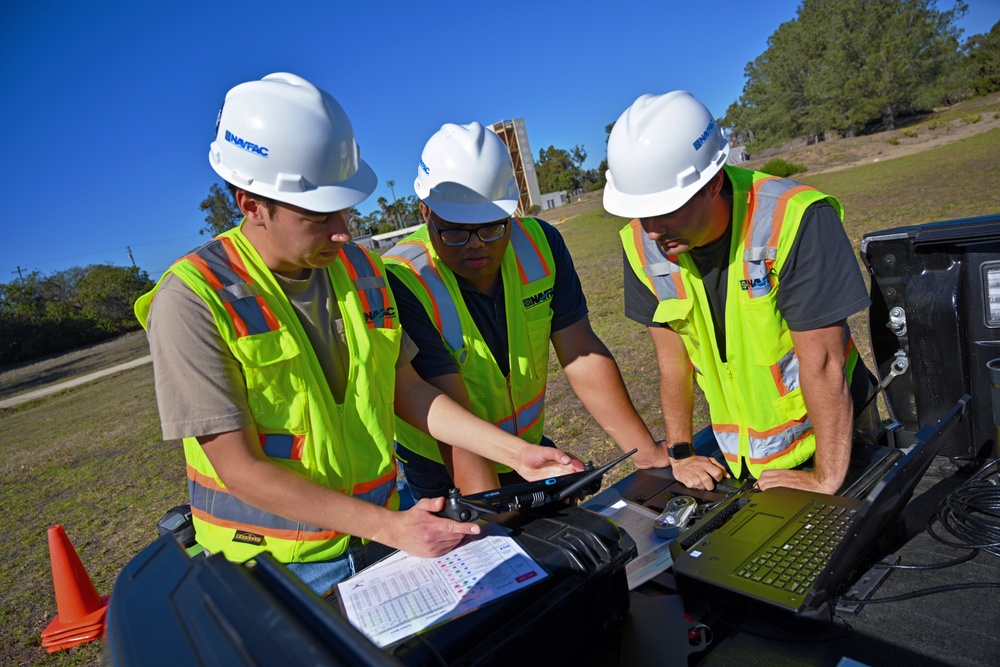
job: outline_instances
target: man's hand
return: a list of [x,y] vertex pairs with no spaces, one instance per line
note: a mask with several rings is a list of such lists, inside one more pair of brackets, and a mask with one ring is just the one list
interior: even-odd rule
[[773,470],[763,470],[755,486],[761,490],[777,487],[786,487],[833,495],[839,490],[839,484],[834,480],[821,480],[815,471],[806,471],[771,469]]
[[661,468],[671,467],[672,462],[668,454],[665,440],[655,441],[652,449],[646,448],[646,452],[643,452],[643,448],[639,448],[639,452],[631,456],[631,460],[636,467],[640,469]]
[[464,523],[437,516],[433,513],[443,509],[445,501],[442,497],[421,499],[415,506],[408,510],[391,514],[392,519],[378,531],[373,539],[381,543],[420,557],[436,557],[447,553],[459,545],[466,535],[480,534],[480,527],[475,523]]
[[584,467],[582,462],[554,447],[547,447],[527,444],[521,450],[518,456],[518,464],[513,466],[516,471],[528,481],[534,481],[582,471]]
[[699,489],[710,490],[714,489],[716,483],[724,478],[730,477],[728,470],[718,461],[714,458],[696,455],[682,460],[674,460],[672,464],[673,477],[677,481],[692,489]]

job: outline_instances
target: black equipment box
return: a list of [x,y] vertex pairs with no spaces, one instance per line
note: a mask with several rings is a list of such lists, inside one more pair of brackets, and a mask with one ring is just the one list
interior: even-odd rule
[[231,563],[220,555],[190,558],[171,535],[162,537],[130,560],[117,580],[109,606],[108,630],[104,651],[105,664],[114,666],[206,664],[449,666],[617,664],[622,624],[630,602],[624,565],[637,554],[634,541],[607,518],[581,508],[556,503],[534,511],[531,516],[515,512],[498,517],[528,554],[550,575],[539,582],[494,601],[471,613],[430,629],[380,651],[346,621],[337,608],[321,600],[265,553],[253,566]]
[[414,636],[388,649],[406,665],[435,666],[617,664],[622,621],[630,605],[625,566],[637,554],[634,540],[607,518],[576,506],[553,504],[530,513],[514,512],[500,516],[498,521],[512,531],[512,536],[550,576],[471,613]]

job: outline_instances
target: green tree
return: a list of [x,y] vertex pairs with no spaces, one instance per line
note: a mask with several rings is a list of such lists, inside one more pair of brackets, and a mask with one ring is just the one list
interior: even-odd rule
[[974,95],[982,95],[1000,90],[1000,22],[996,22],[988,33],[976,35],[969,38],[965,45],[966,59],[964,68],[968,78],[969,92]]
[[[541,193],[575,190],[577,179],[577,168],[571,153],[563,149],[558,149],[551,145],[546,149],[539,150],[539,157],[535,164],[536,175]],[[583,150],[578,146],[573,150],[578,149]],[[585,159],[587,154],[583,153]]]
[[213,237],[238,225],[242,219],[243,215],[239,208],[228,187],[223,187],[216,183],[211,185],[209,195],[199,205],[200,210],[207,213],[205,218],[206,225],[198,233],[207,234]]
[[946,99],[959,58],[957,20],[968,10],[965,3],[959,0],[947,11],[938,10],[936,0],[802,0],[796,19],[782,24],[769,38],[766,51],[745,67],[746,82],[740,99],[730,106],[721,122],[738,139],[763,147],[796,137],[822,138],[824,131],[833,130],[846,135],[879,127],[893,130],[897,117],[925,109]]
[[20,321],[35,324],[45,317],[46,303],[44,286],[45,276],[36,270],[18,278],[9,283],[0,285],[0,316],[5,321]]
[[81,314],[86,318],[94,322],[103,330],[114,333],[135,328],[135,317],[133,313],[133,305],[136,299],[154,286],[147,272],[137,267],[123,267],[105,264],[89,265],[76,283],[76,296],[79,301]]

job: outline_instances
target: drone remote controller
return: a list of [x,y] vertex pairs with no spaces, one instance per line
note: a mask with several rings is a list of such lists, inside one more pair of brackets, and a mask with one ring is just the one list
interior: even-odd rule
[[693,516],[697,506],[696,500],[689,496],[678,496],[671,499],[664,511],[653,521],[653,528],[654,534],[661,538],[668,539],[673,539],[685,528]]
[[484,514],[495,514],[540,507],[551,503],[585,496],[599,491],[603,474],[639,450],[633,449],[607,464],[596,469],[588,462],[584,471],[527,483],[517,484],[463,497],[458,489],[453,488],[449,492],[443,509],[436,515],[462,522],[476,521]]

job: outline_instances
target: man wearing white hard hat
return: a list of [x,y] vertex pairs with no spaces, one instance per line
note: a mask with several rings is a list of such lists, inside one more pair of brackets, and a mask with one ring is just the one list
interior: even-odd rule
[[[632,460],[640,467],[669,465],[665,450],[656,443],[632,405],[612,355],[590,327],[584,295],[565,244],[555,228],[539,219],[514,217],[519,198],[510,155],[502,140],[477,122],[466,125],[446,124],[429,139],[423,150],[414,186],[426,224],[384,256],[404,327],[420,348],[412,364],[419,374],[480,417],[529,442],[551,444],[544,436],[544,405],[550,341],[573,388],[591,414],[624,451],[639,448]],[[445,495],[453,485],[466,494],[493,489],[520,479],[496,457],[455,450],[401,421],[397,422],[397,452],[414,498]]]
[[525,443],[478,419],[420,379],[410,365],[414,350],[402,331],[380,259],[350,241],[348,210],[370,196],[377,176],[361,158],[349,118],[331,95],[296,75],[280,73],[234,87],[226,97],[209,155],[212,168],[232,187],[244,221],[176,262],[136,307],[137,318],[148,329],[164,438],[183,438],[192,514],[198,542],[207,550],[243,562],[267,550],[319,593],[395,547],[420,556],[442,555],[478,528],[434,515],[444,507],[440,500],[422,502],[406,512],[397,512],[394,413],[456,446],[497,453],[528,477],[541,478],[582,469],[581,463],[560,452]]
[[625,312],[628,317],[647,326],[656,348],[667,440],[677,452],[673,475],[688,486],[710,488],[714,485],[691,448],[694,380],[707,397],[714,436],[734,477],[754,477],[760,489],[783,486],[835,494],[846,477],[853,441],[873,442],[878,425],[868,401],[874,382],[855,348],[846,319],[870,304],[851,244],[842,227],[843,209],[838,200],[793,181],[726,165],[730,143],[708,109],[685,90],[641,97],[621,115],[609,135],[605,210],[633,220],[620,231],[625,253]]

